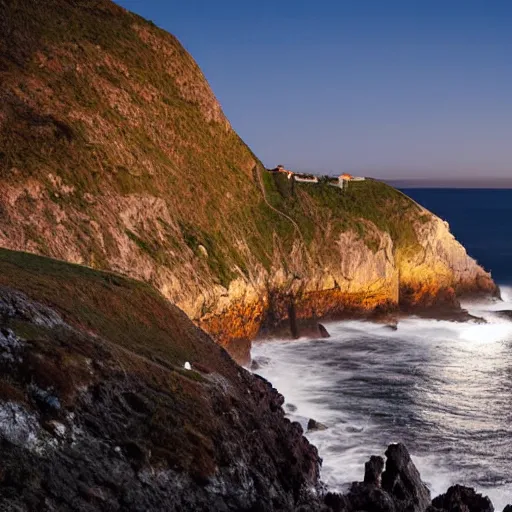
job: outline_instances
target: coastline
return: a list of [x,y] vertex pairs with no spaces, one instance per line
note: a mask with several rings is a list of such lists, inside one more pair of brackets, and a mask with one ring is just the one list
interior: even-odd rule
[[[352,481],[358,478],[365,460],[373,453],[379,453],[389,442],[404,441],[434,495],[444,493],[451,484],[461,483],[476,488],[484,495],[489,494],[497,506],[503,507],[508,503],[506,481],[492,485],[492,475],[505,474],[507,465],[498,466],[498,453],[491,447],[478,467],[478,442],[471,450],[465,440],[472,436],[463,429],[471,429],[470,418],[485,418],[485,401],[472,386],[472,371],[481,376],[491,372],[485,385],[496,385],[492,375],[506,369],[509,358],[505,342],[512,333],[512,321],[500,313],[510,307],[510,301],[474,301],[462,303],[474,317],[486,316],[487,323],[449,321],[445,319],[427,319],[419,317],[405,317],[396,331],[382,325],[354,320],[324,324],[331,334],[330,339],[279,339],[256,342],[253,357],[256,363],[253,370],[271,381],[285,397],[284,409],[292,421],[299,421],[311,442],[319,448],[319,454],[324,460],[321,478],[327,480],[329,489],[346,491]],[[454,411],[443,408],[448,426],[452,420],[454,429],[446,431],[442,421],[437,428],[444,432],[436,441],[430,439],[424,431],[436,416],[436,408],[441,406],[446,399]],[[423,427],[415,419],[408,430],[406,419],[410,413],[403,405],[411,400],[419,401],[415,409],[426,421]],[[374,403],[385,391],[388,380],[389,392],[398,393],[396,401]],[[456,412],[472,396],[483,409]],[[307,432],[307,424],[310,417],[326,426],[327,430]],[[461,388],[455,387],[458,379],[465,375],[460,365],[468,372]],[[488,418],[488,424],[481,427],[486,432],[500,413]],[[428,386],[428,396],[414,396]],[[363,413],[371,405],[376,417]],[[468,475],[463,468],[474,465],[476,469]],[[386,418],[396,416],[397,423],[387,424]],[[434,376],[416,382],[426,372]],[[430,389],[439,379],[439,385],[447,388]],[[451,445],[449,441],[458,435],[462,437]],[[418,445],[415,438],[426,438]],[[402,355],[405,346],[410,354]],[[485,386],[477,380],[475,386]],[[448,368],[441,371],[440,363]],[[509,297],[506,288],[503,296]],[[385,355],[389,344],[389,356]],[[338,482],[346,482],[341,488]]]

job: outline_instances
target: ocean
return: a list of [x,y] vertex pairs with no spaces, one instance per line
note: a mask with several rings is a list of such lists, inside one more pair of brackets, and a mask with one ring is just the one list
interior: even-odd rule
[[322,479],[333,490],[345,491],[352,481],[362,480],[365,463],[372,454],[382,455],[390,442],[404,442],[434,497],[456,483],[473,487],[489,496],[498,511],[512,501],[512,470],[509,463],[512,450],[512,321],[497,314],[497,310],[512,310],[512,190],[436,189],[403,189],[407,194],[448,222],[454,235],[501,286],[503,302],[488,302],[463,304],[470,312],[487,320],[487,324],[457,323],[411,317],[400,322],[397,332],[388,330],[381,325],[358,321],[348,321],[325,324],[331,335],[330,339],[260,342],[253,347],[253,358],[261,364],[258,373],[269,380],[285,397],[285,407],[291,419],[300,422],[305,428],[309,417],[322,422],[328,429],[310,433],[306,436],[316,445],[323,460]]

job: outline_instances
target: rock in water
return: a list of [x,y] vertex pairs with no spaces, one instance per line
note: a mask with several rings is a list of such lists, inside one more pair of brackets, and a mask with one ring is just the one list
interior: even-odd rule
[[307,432],[311,432],[325,430],[329,427],[313,419],[309,419],[307,427]]
[[[474,489],[457,485],[449,488],[446,493],[436,498],[432,501],[432,506],[428,508],[427,512],[447,511],[452,512],[494,512],[494,508],[489,498],[477,493]],[[507,507],[511,512],[512,507]]]
[[365,464],[365,468],[364,483],[374,485],[377,487],[381,487],[381,480],[382,474],[384,467],[384,461],[382,457],[378,456],[372,456],[369,461]]
[[318,324],[318,329],[321,337],[324,338],[329,338],[330,336],[330,335],[327,330],[322,324]]
[[364,483],[354,483],[346,497],[349,503],[348,510],[360,510],[380,512],[424,512],[430,504],[430,493],[425,484],[421,481],[419,473],[413,463],[405,446],[401,444],[389,445],[386,455],[387,459],[384,473],[383,474],[384,464],[383,458],[372,456],[365,466],[365,472]]
[[499,316],[506,319],[512,320],[512,310],[502,310],[494,312]]
[[427,487],[421,480],[420,474],[411,459],[407,449],[403,444],[399,443],[390,445],[385,453],[387,458],[386,463],[386,468],[382,476],[382,488],[395,498],[398,506],[398,510],[406,510],[409,512],[424,512],[431,502],[430,492]]
[[[372,456],[365,466],[364,482],[357,482],[353,483],[348,494],[342,495],[328,492],[324,497],[324,503],[331,512],[353,512],[357,511],[374,512],[495,512],[492,503],[488,498],[478,494],[472,489],[457,485],[453,486],[444,494],[434,499],[431,504],[430,492],[425,484],[421,481],[419,473],[411,459],[406,447],[402,444],[394,444],[389,446],[386,455],[387,459],[384,472],[384,461],[382,457]],[[512,506],[508,505],[503,512],[512,512]]]
[[250,367],[251,371],[255,371],[261,368],[260,367],[259,363],[256,360],[252,359]]

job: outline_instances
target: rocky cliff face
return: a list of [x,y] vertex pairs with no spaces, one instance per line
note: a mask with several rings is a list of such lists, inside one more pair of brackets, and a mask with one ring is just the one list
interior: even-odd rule
[[403,444],[391,445],[386,452],[386,460],[374,455],[366,465],[363,482],[354,483],[345,495],[327,492],[319,480],[320,457],[304,437],[300,425],[289,421],[282,410],[283,398],[269,383],[239,367],[226,353],[174,306],[144,283],[33,255],[0,249],[0,445],[1,449],[0,506],[2,510],[33,511],[250,511],[353,512],[358,511],[407,512],[493,512],[491,501],[472,490],[457,485],[433,500]]
[[106,0],[0,1],[0,246],[33,252],[124,274],[149,282],[234,353],[245,351],[243,341],[252,339],[262,327],[272,327],[287,319],[292,309],[299,319],[403,308],[431,307],[440,300],[454,304],[456,292],[495,292],[493,281],[452,237],[444,223],[392,188],[372,180],[351,184],[345,193],[327,184],[300,184],[268,173],[230,126],[198,66],[173,36]]
[[315,448],[302,436],[301,426],[286,419],[282,408],[283,398],[266,382],[241,368],[199,328],[146,284],[31,255],[0,250],[0,445],[1,449],[0,510],[36,511],[186,511],[295,510],[301,503],[316,502],[320,459]]

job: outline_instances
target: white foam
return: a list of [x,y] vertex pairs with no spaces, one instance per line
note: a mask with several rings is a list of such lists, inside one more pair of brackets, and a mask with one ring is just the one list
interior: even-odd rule
[[[331,489],[343,491],[351,481],[362,480],[365,463],[370,455],[383,453],[390,442],[400,440],[393,437],[382,441],[382,422],[356,402],[346,409],[347,394],[353,391],[350,387],[358,378],[374,378],[373,365],[390,365],[388,380],[393,381],[395,370],[397,391],[408,385],[411,396],[419,400],[414,411],[415,419],[440,430],[435,435],[443,436],[443,422],[449,426],[454,453],[438,454],[434,443],[429,451],[415,455],[412,447],[413,459],[435,497],[454,483],[475,486],[490,497],[498,511],[512,500],[512,482],[499,482],[490,487],[476,486],[472,480],[475,472],[453,467],[453,460],[465,460],[463,440],[456,437],[459,423],[464,432],[480,431],[489,426],[486,420],[465,409],[475,399],[485,402],[485,397],[478,397],[478,378],[490,379],[507,371],[511,363],[512,320],[495,315],[495,311],[512,309],[512,288],[502,288],[503,301],[466,304],[469,312],[487,319],[487,324],[440,321],[410,317],[400,322],[396,332],[381,325],[358,321],[345,321],[326,325],[332,337],[326,340],[273,341],[253,345],[253,357],[257,360],[269,360],[257,372],[270,381],[297,410],[290,415],[305,428],[310,417],[327,425],[327,430],[308,433],[307,437],[316,445],[323,460],[322,479]],[[329,355],[337,347],[349,354],[359,351],[360,357],[354,358],[354,366],[330,364]],[[409,433],[414,440],[414,426],[403,411],[391,411],[392,418],[385,419],[404,426],[395,431]],[[429,389],[414,389],[424,385],[414,379],[415,364],[418,371],[428,371]],[[411,373],[404,376],[398,370],[406,364]],[[387,344],[394,349],[388,352],[381,351],[380,347]],[[482,467],[489,467],[493,462],[485,460]],[[405,352],[408,359],[401,362]],[[346,382],[347,392],[343,391]]]

